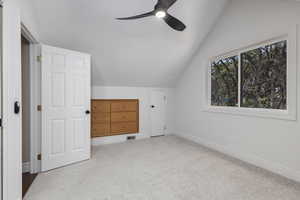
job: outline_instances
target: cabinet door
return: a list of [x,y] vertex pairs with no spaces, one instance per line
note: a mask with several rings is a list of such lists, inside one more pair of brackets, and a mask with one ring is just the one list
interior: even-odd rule
[[137,113],[135,112],[113,112],[115,113],[111,113],[111,122],[136,122],[137,120]]
[[92,136],[95,137],[100,137],[109,136],[111,131],[110,130],[110,123],[101,123],[97,124],[93,124],[92,127]]
[[123,112],[127,111],[131,112],[129,111],[136,112],[138,109],[138,104],[136,100],[130,101],[123,100],[125,101],[123,101],[119,100],[121,101],[116,101],[111,103],[111,111],[114,112]]
[[93,113],[92,116],[92,122],[93,124],[102,123],[109,123],[110,121],[110,113],[100,113],[96,114],[98,113]]
[[92,137],[100,137],[109,136],[111,131],[110,128],[110,116],[111,118],[110,107],[110,101],[106,100],[93,100],[92,103]]
[[114,135],[127,134],[132,133],[136,133],[138,132],[137,127],[137,123],[135,122],[123,122],[119,123],[112,123],[111,126],[111,133]]
[[110,113],[110,101],[94,100],[92,102],[92,112],[97,113]]

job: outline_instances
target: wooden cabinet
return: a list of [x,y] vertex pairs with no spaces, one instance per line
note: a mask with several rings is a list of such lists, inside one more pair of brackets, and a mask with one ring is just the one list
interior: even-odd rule
[[135,133],[139,133],[139,100],[130,100],[92,100],[92,137],[102,137],[109,136],[126,134]]

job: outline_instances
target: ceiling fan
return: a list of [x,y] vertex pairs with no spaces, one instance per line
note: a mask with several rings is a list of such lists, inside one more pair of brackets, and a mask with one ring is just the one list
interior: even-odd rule
[[184,31],[186,27],[184,23],[183,23],[179,20],[168,13],[168,9],[178,0],[158,0],[157,4],[155,6],[153,11],[138,15],[130,17],[120,18],[116,18],[119,20],[131,20],[148,17],[152,16],[156,16],[158,18],[162,19],[172,28],[178,31]]

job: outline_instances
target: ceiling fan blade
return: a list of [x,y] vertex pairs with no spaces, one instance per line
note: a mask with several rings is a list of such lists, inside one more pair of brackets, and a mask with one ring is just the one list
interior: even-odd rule
[[166,10],[170,8],[177,0],[158,0],[157,7],[166,9]]
[[115,19],[122,20],[131,20],[136,19],[143,18],[155,15],[155,12],[153,11],[146,13],[130,17],[121,18],[117,18]]
[[184,31],[186,27],[186,25],[176,18],[169,14],[167,14],[165,18],[164,19],[164,20],[169,26],[178,31]]

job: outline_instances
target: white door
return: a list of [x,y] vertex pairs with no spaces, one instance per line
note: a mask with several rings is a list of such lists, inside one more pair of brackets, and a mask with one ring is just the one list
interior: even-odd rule
[[151,110],[151,124],[152,132],[151,136],[158,136],[163,135],[165,134],[166,124],[166,97],[164,92],[160,91],[152,91],[151,94],[151,106],[150,104]]
[[90,147],[91,143],[90,132],[90,104],[91,86],[90,75],[91,71],[90,56],[86,54],[58,48],[41,45],[42,66],[42,160],[41,165],[42,171],[46,171],[73,163],[89,159],[90,157]]

